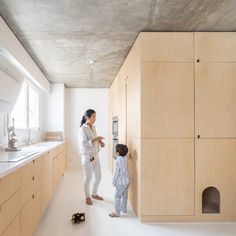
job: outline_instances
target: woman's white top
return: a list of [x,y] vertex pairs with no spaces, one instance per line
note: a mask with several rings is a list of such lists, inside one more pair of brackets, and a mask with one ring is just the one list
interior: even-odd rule
[[98,142],[96,142],[92,143],[92,139],[96,138],[97,136],[95,126],[90,127],[89,125],[85,124],[83,124],[80,128],[78,134],[78,142],[79,150],[80,154],[84,155],[88,155],[97,157],[97,155],[100,149],[99,146]]
[[112,184],[115,186],[120,185],[128,185],[130,182],[130,178],[128,165],[128,161],[126,157],[127,156],[118,156],[116,160],[116,165],[115,172],[113,178]]

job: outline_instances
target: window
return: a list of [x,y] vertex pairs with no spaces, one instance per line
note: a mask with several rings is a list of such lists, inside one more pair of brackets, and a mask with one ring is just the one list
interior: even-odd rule
[[37,91],[31,87],[29,87],[28,96],[29,94],[29,105],[28,114],[29,124],[29,128],[38,128],[39,126],[39,95]]
[[11,114],[11,118],[15,118],[15,125],[16,129],[18,129],[39,128],[39,94],[36,88],[28,82],[24,82],[21,90],[20,94]]

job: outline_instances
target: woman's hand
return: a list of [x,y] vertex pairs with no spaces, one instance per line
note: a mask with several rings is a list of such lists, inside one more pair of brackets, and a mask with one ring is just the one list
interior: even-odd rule
[[95,142],[101,142],[103,138],[104,139],[105,138],[101,136],[98,136],[92,140],[93,144]]
[[100,146],[101,148],[105,147],[105,143],[103,141],[99,141]]

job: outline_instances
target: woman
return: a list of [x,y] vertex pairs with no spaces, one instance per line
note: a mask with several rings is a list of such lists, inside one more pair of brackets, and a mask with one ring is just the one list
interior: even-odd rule
[[102,140],[105,138],[101,136],[97,136],[95,126],[93,125],[96,119],[96,113],[93,109],[88,109],[85,113],[82,119],[78,135],[78,141],[80,153],[82,156],[82,164],[84,171],[84,188],[86,200],[86,204],[93,205],[93,203],[90,197],[90,193],[89,188],[93,170],[95,177],[95,181],[93,187],[92,194],[92,198],[99,200],[103,200],[102,196],[97,195],[98,186],[101,180],[101,169],[99,160],[98,153],[100,149],[99,146],[104,147],[105,145]]

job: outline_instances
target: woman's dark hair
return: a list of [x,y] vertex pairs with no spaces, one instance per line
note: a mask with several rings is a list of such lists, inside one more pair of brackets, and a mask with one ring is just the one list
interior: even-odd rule
[[89,118],[95,113],[96,113],[93,109],[90,109],[86,110],[86,111],[82,118],[81,122],[80,127],[86,122],[87,117],[89,117]]
[[126,145],[122,144],[117,144],[116,147],[116,152],[118,152],[120,156],[126,156],[128,152],[128,147]]

